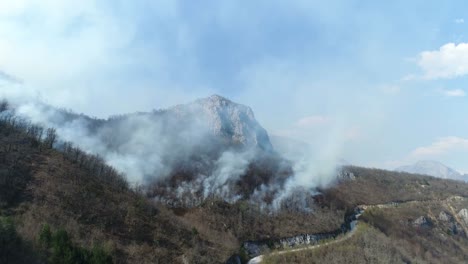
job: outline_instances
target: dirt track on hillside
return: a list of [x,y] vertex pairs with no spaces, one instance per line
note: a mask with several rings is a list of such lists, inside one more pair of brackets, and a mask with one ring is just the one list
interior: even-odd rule
[[[345,235],[330,241],[323,243],[311,246],[306,246],[297,248],[293,248],[274,252],[270,253],[269,256],[279,255],[296,252],[308,250],[313,250],[323,246],[327,246],[345,241],[353,237],[356,232],[359,222],[359,218],[366,210],[376,208],[382,209],[389,208],[396,208],[403,205],[424,203],[437,202],[442,202],[446,204],[451,210],[456,218],[456,215],[449,203],[452,200],[464,199],[464,200],[468,199],[467,197],[455,196],[450,196],[449,198],[443,199],[426,200],[420,201],[416,200],[403,202],[392,202],[384,204],[366,205],[360,205],[355,208],[360,209],[363,211],[356,216],[356,225],[349,231]],[[264,255],[260,255],[249,260],[247,264],[259,264],[263,261]]]

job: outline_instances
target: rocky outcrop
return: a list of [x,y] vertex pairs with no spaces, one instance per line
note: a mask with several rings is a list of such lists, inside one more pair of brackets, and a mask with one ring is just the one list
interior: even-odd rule
[[457,214],[461,221],[466,225],[468,225],[468,209],[465,208],[461,210]]
[[312,234],[303,234],[291,237],[278,239],[273,239],[257,241],[250,241],[244,242],[242,247],[247,255],[252,258],[260,255],[271,250],[285,249],[305,245],[313,245],[327,239],[335,239],[338,235],[346,233],[355,229],[357,222],[357,220],[365,210],[361,207],[356,207],[353,213],[345,217],[344,223],[342,225],[340,229],[330,232],[326,233]]
[[[454,217],[445,211],[441,211],[439,214],[438,219],[447,231],[451,234],[458,235],[458,234],[462,235],[465,234],[465,230],[462,225],[466,225],[467,224],[468,216],[468,211],[467,209],[463,209],[459,211],[459,213]],[[459,220],[456,219],[458,218]]]
[[447,222],[451,221],[452,217],[444,211],[441,211],[439,214],[438,218],[440,221]]
[[215,136],[222,138],[227,142],[233,144],[237,144],[247,148],[256,147],[265,151],[272,151],[273,147],[271,143],[267,132],[257,121],[251,108],[247,106],[235,103],[219,95],[213,95],[207,98],[199,99],[191,103],[183,105],[179,105],[169,109],[167,111],[175,113],[180,116],[193,115],[207,123],[207,125]]
[[312,245],[316,244],[320,241],[327,239],[335,238],[340,234],[342,234],[345,230],[338,230],[333,232],[320,234],[303,234],[291,237],[274,240],[254,241],[250,241],[244,242],[243,247],[247,254],[251,257],[259,256],[260,255],[271,250],[285,249],[305,245]]
[[413,226],[418,227],[429,227],[431,226],[431,222],[428,218],[424,216],[420,216],[412,222]]
[[338,179],[341,180],[355,180],[356,178],[355,174],[354,173],[343,170],[342,170],[338,172]]

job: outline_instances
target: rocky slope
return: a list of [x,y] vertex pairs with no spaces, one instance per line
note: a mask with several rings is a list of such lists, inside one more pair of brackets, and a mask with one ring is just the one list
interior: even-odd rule
[[244,105],[238,104],[218,95],[213,95],[207,98],[200,99],[188,104],[175,106],[167,110],[167,112],[174,112],[179,116],[190,116],[193,118],[203,120],[213,135],[220,137],[231,144],[235,145],[239,144],[246,148],[250,148],[257,147],[266,151],[274,151],[267,132],[257,121],[251,108]]

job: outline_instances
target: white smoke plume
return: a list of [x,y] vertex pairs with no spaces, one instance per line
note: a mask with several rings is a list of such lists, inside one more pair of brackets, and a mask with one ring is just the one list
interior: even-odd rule
[[[126,175],[129,182],[136,185],[147,185],[158,181],[164,183],[158,188],[159,199],[175,206],[196,206],[209,197],[219,197],[229,202],[234,202],[244,197],[238,191],[234,191],[235,185],[248,170],[251,163],[261,160],[257,148],[238,149],[226,147],[226,142],[212,135],[212,128],[208,126],[209,120],[195,108],[182,111],[177,107],[167,111],[155,111],[148,113],[138,113],[106,119],[96,119],[62,110],[59,110],[37,101],[22,101],[14,100],[16,107],[16,114],[34,123],[56,128],[57,133],[62,141],[69,141],[88,153],[100,155],[107,163]],[[304,152],[303,155],[287,157],[293,160],[293,170],[281,177],[276,175],[267,175],[273,180],[258,183],[250,197],[251,201],[261,205],[264,209],[277,209],[287,204],[292,204],[296,207],[307,208],[308,200],[318,187],[326,186],[335,179],[336,169],[333,157],[315,156]],[[281,170],[290,164],[285,161],[278,160],[278,164],[267,164],[263,166],[276,166]],[[183,179],[172,183],[170,175],[179,176]],[[195,177],[185,179],[187,172],[197,172]],[[252,179],[243,179],[249,181],[255,181],[258,175],[251,175]],[[269,202],[265,202],[266,197],[270,197]]]

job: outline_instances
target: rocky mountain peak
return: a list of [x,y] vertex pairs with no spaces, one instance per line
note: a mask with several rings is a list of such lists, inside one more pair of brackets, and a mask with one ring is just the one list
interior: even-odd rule
[[[209,114],[218,116],[224,113],[233,116],[245,115],[250,121],[255,119],[252,109],[250,107],[240,104],[235,103],[232,101],[219,95],[215,94],[209,97],[196,100],[193,104],[199,104]],[[244,119],[239,121],[245,121]]]
[[171,109],[181,115],[191,115],[195,114],[200,119],[208,123],[209,129],[214,135],[222,137],[226,141],[237,145],[241,145],[247,148],[256,147],[266,151],[272,151],[273,149],[267,132],[257,121],[251,108],[241,104],[236,103],[219,95],[215,94],[206,98],[202,98],[188,104],[183,105],[179,105]]

